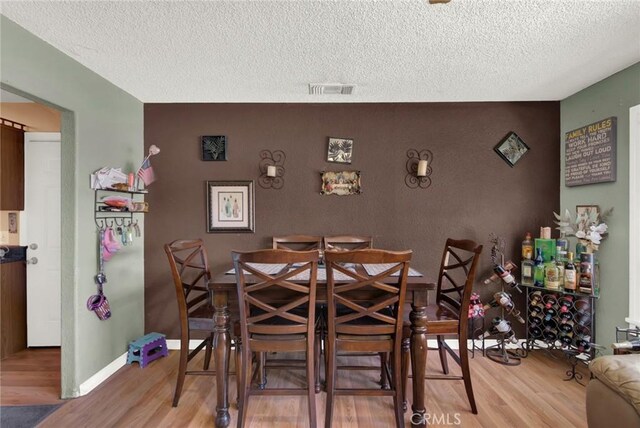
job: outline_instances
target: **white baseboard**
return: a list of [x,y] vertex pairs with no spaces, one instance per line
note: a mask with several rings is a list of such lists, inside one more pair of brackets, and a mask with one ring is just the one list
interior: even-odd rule
[[80,385],[78,391],[78,396],[82,396],[87,394],[90,392],[103,382],[118,370],[126,364],[127,358],[127,352],[118,357],[113,361],[103,368]]
[[[450,348],[457,350],[458,348],[458,339],[445,339],[445,341]],[[507,344],[507,349],[512,349],[521,348],[522,344],[527,341],[523,339],[519,339],[516,344]],[[485,339],[485,348],[499,344],[496,339]],[[430,339],[426,342],[428,343],[427,347],[433,348],[437,347],[437,343],[436,339]],[[468,339],[467,346],[470,351],[472,348],[472,341]],[[482,340],[476,339],[476,346],[482,346]]]
[[[180,340],[176,339],[167,339],[166,341],[168,350],[180,350],[181,346],[180,345]],[[189,349],[192,350],[196,348],[203,340],[190,340],[189,343]]]

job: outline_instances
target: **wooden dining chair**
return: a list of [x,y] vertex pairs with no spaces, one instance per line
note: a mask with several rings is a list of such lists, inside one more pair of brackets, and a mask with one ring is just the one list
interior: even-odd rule
[[[343,251],[329,250],[325,251],[325,259],[327,267],[328,332],[327,337],[327,397],[325,427],[331,427],[333,415],[334,397],[340,395],[392,396],[397,427],[404,427],[402,404],[403,397],[401,373],[402,354],[401,349],[404,305],[409,264],[412,255],[411,251],[398,252],[370,249],[365,250]],[[377,384],[373,389],[337,387],[337,370],[359,369],[361,367],[337,366],[336,357],[338,352],[342,355],[368,353],[391,354],[391,364],[386,363],[384,372],[390,381],[390,389],[382,389]],[[370,276],[364,272],[356,270],[353,266],[362,264],[381,265],[379,271]]]
[[[231,252],[235,268],[240,315],[240,325],[242,341],[239,373],[241,390],[239,403],[238,427],[243,427],[247,416],[248,399],[249,395],[307,395],[310,426],[316,428],[315,387],[315,361],[314,357],[316,282],[319,251],[296,251],[271,249],[248,252]],[[303,388],[267,388],[266,385],[254,387],[252,382],[267,366],[261,363],[263,355],[270,352],[305,353],[307,385]],[[266,265],[282,264],[292,266],[277,273],[269,273]],[[253,369],[254,353],[258,356],[255,370]]]
[[[463,380],[473,414],[478,414],[473,392],[467,349],[468,329],[468,310],[474,283],[478,261],[483,247],[472,240],[461,240],[447,239],[442,258],[439,272],[435,303],[427,306],[427,321],[426,325],[427,335],[437,335],[438,351],[444,375],[427,375],[425,379]],[[406,387],[408,375],[409,348],[409,342],[411,334],[410,322],[405,318],[404,329],[404,340],[403,355],[405,371],[403,375],[403,383],[404,399],[406,408]],[[447,352],[461,366],[462,376],[455,376],[449,375]],[[455,335],[458,340],[459,356],[445,343],[444,336]]]
[[[178,374],[173,401],[173,408],[178,404],[186,375],[215,375],[215,371],[209,369],[212,352],[214,329],[214,309],[209,298],[207,283],[211,277],[206,249],[201,239],[194,240],[176,240],[164,246],[169,262],[176,293],[179,314],[180,332],[180,353]],[[205,349],[204,364],[203,370],[187,370],[188,363],[204,348]],[[203,332],[206,336],[205,340],[189,353],[189,344],[191,337],[194,332]]]
[[304,235],[288,235],[284,236],[274,236],[272,239],[272,249],[282,249],[298,251],[320,250],[322,245],[322,236]]
[[349,250],[368,249],[373,248],[373,238],[368,236],[342,235],[336,236],[326,236],[323,238],[324,250]]

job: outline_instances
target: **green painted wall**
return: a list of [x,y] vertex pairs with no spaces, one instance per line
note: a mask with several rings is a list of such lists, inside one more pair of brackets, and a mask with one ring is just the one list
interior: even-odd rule
[[62,110],[62,248],[62,397],[78,396],[80,385],[127,350],[128,342],[144,333],[143,243],[140,238],[132,247],[126,247],[106,265],[107,283],[105,291],[110,303],[113,315],[109,321],[101,321],[85,307],[87,299],[97,291],[93,280],[97,269],[97,232],[93,217],[94,192],[89,188],[89,174],[103,166],[122,167],[127,170],[137,168],[143,157],[143,104],[138,100],[22,28],[2,15],[0,22],[0,60],[1,84],[5,88],[37,99]]
[[640,62],[603,80],[577,93],[561,102],[561,141],[564,141],[566,132],[611,116],[617,116],[617,181],[612,183],[602,183],[566,188],[564,180],[565,161],[564,142],[561,147],[561,179],[560,200],[562,209],[568,208],[571,212],[575,212],[575,206],[582,204],[597,204],[602,210],[614,206],[614,211],[609,221],[609,235],[603,242],[597,255],[600,262],[601,280],[601,296],[597,304],[597,313],[596,336],[597,343],[609,347],[615,340],[615,326],[625,326],[624,318],[628,315],[629,283],[628,251],[629,245],[629,108],[640,103]]

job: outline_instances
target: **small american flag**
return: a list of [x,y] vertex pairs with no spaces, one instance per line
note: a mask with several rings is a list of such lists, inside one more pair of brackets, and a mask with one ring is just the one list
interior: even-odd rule
[[148,157],[144,162],[140,168],[137,173],[138,177],[143,181],[146,186],[150,185],[155,179],[155,175],[149,160]]

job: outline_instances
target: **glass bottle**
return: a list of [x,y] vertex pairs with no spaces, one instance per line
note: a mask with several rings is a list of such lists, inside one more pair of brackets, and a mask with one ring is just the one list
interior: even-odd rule
[[533,257],[533,245],[532,236],[530,232],[527,232],[525,238],[525,239],[522,243],[522,259],[525,260],[531,260]]
[[564,275],[566,259],[567,254],[559,244],[556,247],[556,261],[555,261],[558,272],[558,288],[563,288],[564,282]]
[[564,277],[564,286],[565,290],[569,290],[575,292],[576,288],[577,280],[576,282],[577,274],[575,265],[573,261],[573,253],[569,252],[565,266]]
[[556,241],[556,245],[557,247],[561,247],[563,252],[568,252],[569,248],[569,242],[567,238],[566,237],[566,232],[562,231],[560,232],[560,236]]
[[544,261],[541,248],[536,248],[536,257],[534,261],[534,285],[538,287],[543,287],[545,274],[544,269]]
[[558,268],[554,256],[551,256],[550,260],[545,266],[545,275],[544,282],[545,288],[556,290],[559,289],[559,275]]
[[535,264],[533,260],[529,259],[523,259],[521,265],[521,280],[522,284],[530,286],[534,285],[534,276]]

